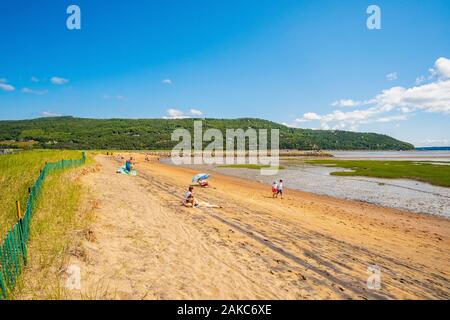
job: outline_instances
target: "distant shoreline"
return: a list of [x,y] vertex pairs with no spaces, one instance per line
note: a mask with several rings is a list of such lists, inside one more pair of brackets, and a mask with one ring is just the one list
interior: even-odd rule
[[418,147],[414,149],[417,151],[445,151],[450,150],[450,146],[443,146],[441,147]]

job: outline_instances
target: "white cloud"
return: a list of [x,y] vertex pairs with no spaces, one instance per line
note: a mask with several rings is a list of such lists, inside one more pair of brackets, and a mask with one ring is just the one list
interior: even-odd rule
[[417,85],[419,85],[425,82],[426,80],[426,78],[424,76],[420,76],[416,78],[415,83]]
[[281,124],[287,127],[292,128],[297,128],[297,126],[293,124],[285,123],[287,122],[282,122]]
[[441,76],[445,78],[450,78],[450,59],[448,59],[444,57],[441,57],[437,59],[435,63],[435,68],[434,70]]
[[170,79],[166,79],[162,80],[162,83],[167,85],[171,85],[172,84],[172,80]]
[[166,111],[167,115],[167,116],[162,117],[165,119],[180,119],[191,118],[191,116],[196,116],[196,117],[204,115],[203,114],[203,112],[197,109],[190,109],[188,113],[184,112],[180,110],[171,108]]
[[190,109],[190,114],[198,116],[204,115],[203,114],[200,110],[194,109]]
[[414,110],[422,110],[428,112],[450,114],[450,80],[438,81],[423,85],[410,88],[395,87],[385,90],[375,98],[376,103],[381,111],[388,111],[396,108]]
[[450,78],[450,59],[448,59],[444,57],[441,57],[436,60],[433,68],[429,68],[429,73],[428,77],[423,76],[423,75],[416,78],[416,85],[418,85],[426,81],[427,80],[431,81],[436,79],[440,80],[444,80],[448,78]]
[[334,107],[356,107],[365,105],[370,104],[370,101],[357,101],[350,99],[343,99],[335,101],[331,104]]
[[180,119],[189,118],[189,116],[187,115],[185,115],[185,113],[179,110],[170,108],[166,112],[167,114],[168,115],[162,118],[167,119]]
[[0,90],[7,91],[14,91],[15,89],[15,87],[7,83],[8,82],[6,78],[0,78]]
[[7,91],[14,91],[15,89],[12,85],[2,82],[0,84],[0,90]]
[[406,107],[401,107],[400,110],[402,113],[411,113],[415,111],[415,109],[414,108]]
[[386,75],[386,79],[389,81],[393,81],[398,79],[398,75],[397,72],[393,72],[391,73],[390,73]]
[[321,124],[321,128],[326,130],[330,129],[337,130],[357,130],[360,123],[368,123],[369,119],[373,118],[377,115],[377,111],[373,107],[365,110],[355,110],[347,112],[344,112],[340,110],[337,110],[331,113],[323,115],[317,115],[315,120],[319,120]]
[[385,123],[395,121],[404,121],[408,119],[408,116],[403,114],[399,115],[394,115],[382,117],[376,119],[375,122]]
[[57,85],[63,85],[69,82],[69,80],[64,78],[58,77],[55,76],[50,79],[51,83]]
[[450,140],[448,139],[427,139],[418,143],[418,145],[423,146],[449,146],[450,144]]
[[329,130],[331,129],[329,125],[325,122],[322,122],[321,125],[321,129],[325,130]]
[[320,115],[312,112],[306,113],[300,118],[295,120],[298,122],[315,121],[320,121],[322,129],[346,129],[357,130],[360,124],[364,124],[376,122],[382,123],[386,122],[407,120],[412,113],[418,111],[450,115],[450,79],[446,80],[450,75],[450,60],[445,58],[439,58],[435,64],[435,73],[440,77],[433,82],[408,88],[397,86],[384,90],[372,99],[364,101],[356,101],[349,99],[345,99],[333,102],[332,106],[366,106],[368,108],[349,111],[345,112],[340,110],[336,110],[331,113]]
[[39,78],[32,76],[30,79],[31,82],[35,82],[36,83],[40,81]]
[[45,90],[34,90],[26,87],[21,90],[24,93],[40,95],[46,94],[49,91]]
[[45,117],[59,117],[64,115],[60,113],[56,113],[51,111],[42,111],[40,114],[40,116]]
[[304,122],[316,120],[320,120],[322,117],[319,115],[313,112],[309,112],[307,113],[306,113],[300,118],[295,119],[296,122]]

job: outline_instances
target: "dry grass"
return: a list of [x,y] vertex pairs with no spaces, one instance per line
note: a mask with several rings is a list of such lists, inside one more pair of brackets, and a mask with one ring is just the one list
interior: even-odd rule
[[72,248],[78,247],[78,241],[87,235],[88,227],[93,218],[92,208],[86,207],[80,208],[82,194],[82,188],[78,178],[84,168],[78,168],[65,173],[57,172],[48,176],[39,199],[37,209],[31,225],[31,234],[28,252],[28,264],[20,278],[14,294],[16,299],[65,299],[67,295],[64,280],[67,261]]

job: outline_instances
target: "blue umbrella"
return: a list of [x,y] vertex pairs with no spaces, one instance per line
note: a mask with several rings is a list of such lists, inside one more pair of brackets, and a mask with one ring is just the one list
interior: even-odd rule
[[204,180],[208,179],[210,175],[209,174],[201,173],[196,175],[192,178],[192,182],[196,182],[200,180]]

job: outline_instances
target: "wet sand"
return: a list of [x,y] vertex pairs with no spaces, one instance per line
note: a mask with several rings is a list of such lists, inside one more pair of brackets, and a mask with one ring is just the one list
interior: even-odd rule
[[[132,299],[399,299],[448,299],[450,295],[450,220],[427,215],[420,215],[359,202],[339,199],[287,189],[285,199],[273,199],[267,185],[245,179],[215,174],[211,181],[213,187],[204,189],[196,188],[195,195],[201,200],[214,204],[223,205],[223,209],[187,208],[181,206],[181,199],[195,171],[163,164],[156,161],[144,162],[142,156],[138,155],[137,177],[116,174],[115,170],[121,164],[113,157],[97,156],[98,170],[81,178],[87,191],[87,201],[95,201],[97,220],[92,225],[92,237],[81,244],[82,256],[70,256],[69,263],[80,265],[82,274],[82,290],[70,293],[74,299],[83,295],[95,298]],[[381,289],[375,290],[367,288],[368,270],[372,265],[381,269]]]

